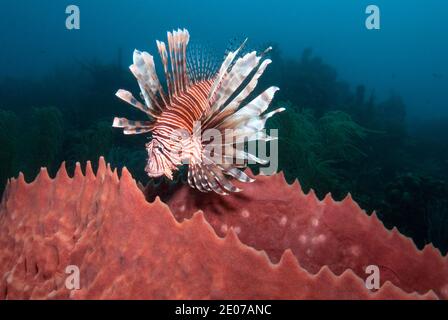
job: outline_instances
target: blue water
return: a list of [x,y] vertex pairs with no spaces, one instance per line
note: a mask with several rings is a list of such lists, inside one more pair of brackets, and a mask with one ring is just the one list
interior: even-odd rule
[[[304,48],[312,47],[315,53],[337,69],[340,77],[353,85],[364,84],[381,98],[395,91],[402,96],[407,106],[408,120],[439,117],[448,114],[446,93],[448,88],[448,25],[445,20],[448,13],[448,2],[442,0],[410,1],[391,0],[349,1],[322,0],[244,1],[159,1],[137,0],[122,1],[92,0],[59,1],[51,0],[2,0],[0,14],[0,78],[6,75],[37,78],[59,66],[74,64],[85,59],[96,58],[102,61],[114,60],[121,48],[124,63],[130,63],[132,49],[137,48],[155,52],[155,39],[163,40],[167,30],[180,27],[188,28],[193,39],[211,43],[219,50],[224,50],[228,40],[234,37],[249,37],[251,45],[276,42],[283,54],[289,57],[299,57]],[[80,30],[67,30],[65,26],[66,8],[70,3],[80,7]],[[376,4],[380,10],[380,30],[369,30],[365,27],[366,7],[370,4]]]

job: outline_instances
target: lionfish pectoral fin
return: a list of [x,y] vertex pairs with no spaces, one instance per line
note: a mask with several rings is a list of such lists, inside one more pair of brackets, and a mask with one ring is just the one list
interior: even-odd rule
[[152,130],[153,126],[152,122],[146,121],[137,121],[129,120],[125,118],[121,118],[115,117],[112,126],[116,128],[122,128],[124,133],[124,134],[128,135],[137,134],[141,134],[149,132]]
[[174,96],[179,95],[186,91],[190,86],[191,82],[187,70],[187,48],[190,38],[188,30],[184,29],[179,29],[172,32],[167,32],[168,44],[168,49],[164,41],[157,41],[156,43],[162,62],[170,98]]
[[196,189],[204,188],[204,179],[213,191],[234,192],[242,191],[231,183],[231,178],[246,183],[255,181],[241,170],[250,162],[265,165],[270,162],[249,152],[244,151],[237,147],[234,141],[271,141],[277,139],[268,135],[263,131],[267,119],[273,115],[285,109],[281,108],[263,115],[268,108],[275,94],[280,89],[274,86],[267,89],[250,102],[243,106],[240,105],[254,90],[261,76],[271,62],[269,59],[262,60],[264,53],[259,57],[254,51],[237,58],[238,53],[240,49],[228,54],[215,79],[209,94],[210,108],[205,110],[200,122],[205,124],[201,130],[216,129],[222,133],[231,130],[232,142],[213,142],[209,145],[223,148],[224,152],[221,163],[201,164],[202,169],[194,168],[192,174],[192,183],[199,181],[199,185],[195,184]]
[[202,175],[197,164],[190,164],[189,166],[188,179],[189,185],[198,190],[202,192],[207,192],[204,188],[202,182]]
[[241,192],[242,190],[230,182],[230,179],[236,174],[232,171],[231,173],[225,173],[230,169],[225,169],[219,164],[215,163],[213,159],[211,159],[205,155],[203,155],[203,162],[198,162],[189,165],[188,182],[190,186],[204,192],[213,191],[221,195],[227,195],[230,193]]
[[256,180],[252,178],[242,171],[236,168],[235,167],[222,165],[221,167],[220,165],[221,170],[228,175],[231,176],[241,182],[248,183],[256,182],[254,181]]
[[[241,103],[252,93],[258,83],[258,80],[272,61],[269,59],[262,59],[265,53],[258,57],[255,51],[246,54],[238,59],[230,70],[220,80],[216,78],[215,83],[219,82],[219,86],[214,94],[214,98],[210,109],[206,111],[201,120],[206,128],[214,128],[231,116],[241,107]],[[272,95],[267,102],[263,101],[259,101],[263,108],[263,112],[267,108],[272,99],[273,94],[279,89],[276,87],[271,87],[262,94],[260,100],[266,96]],[[232,52],[228,55],[232,58]]]
[[146,52],[135,50],[133,56],[133,63],[129,68],[137,80],[142,98],[144,99],[144,103],[139,102],[130,92],[121,89],[117,91],[116,96],[138,109],[144,112],[149,116],[156,119],[164,109],[167,99],[158,78],[155,67],[153,56]]
[[222,82],[228,77],[229,72],[229,68],[231,67],[234,60],[237,56],[240,51],[244,46],[247,41],[247,39],[246,39],[237,50],[230,52],[229,53],[222,64],[216,76],[213,84],[209,93],[208,98],[209,103],[212,105],[216,99],[218,91],[219,91],[222,86]]

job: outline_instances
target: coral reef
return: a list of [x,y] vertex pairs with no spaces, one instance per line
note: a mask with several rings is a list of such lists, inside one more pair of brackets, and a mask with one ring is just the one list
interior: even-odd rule
[[[96,176],[88,162],[84,176],[78,163],[73,178],[69,178],[63,166],[52,181],[44,168],[33,183],[27,185],[22,174],[8,183],[0,209],[0,299],[58,299],[62,298],[83,299],[137,298],[142,299],[225,299],[409,299],[448,298],[448,261],[430,246],[419,252],[410,240],[393,231],[387,231],[374,216],[369,217],[349,198],[341,202],[334,202],[329,195],[321,202],[311,193],[305,196],[296,184],[288,186],[281,175],[270,177],[258,177],[258,182],[247,187],[243,193],[224,198],[200,195],[182,187],[173,194],[168,202],[171,209],[157,198],[152,204],[147,201],[128,171],[124,168],[120,179],[101,158]],[[375,293],[366,289],[361,268],[376,263],[380,266],[383,284]],[[69,291],[65,286],[67,265],[77,265],[80,270],[80,290]],[[199,207],[204,212],[194,212]]]

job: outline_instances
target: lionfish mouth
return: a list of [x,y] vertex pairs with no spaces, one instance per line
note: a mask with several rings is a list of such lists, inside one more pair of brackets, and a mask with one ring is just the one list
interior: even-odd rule
[[152,178],[159,178],[163,176],[165,176],[165,172],[162,171],[158,172],[147,171],[147,175]]
[[188,163],[188,182],[190,186],[204,192],[212,191],[224,195],[241,190],[234,186],[230,180],[235,179],[245,183],[254,181],[242,171],[248,160],[261,164],[266,164],[266,160],[262,159],[239,147],[239,140],[265,142],[277,139],[267,135],[264,130],[267,119],[285,109],[281,108],[264,114],[278,89],[272,86],[247,103],[243,104],[257,86],[259,79],[272,60],[263,58],[270,47],[259,56],[255,51],[242,55],[242,46],[236,50],[229,52],[220,66],[213,63],[213,58],[201,52],[192,53],[187,51],[190,35],[186,29],[168,32],[168,49],[164,42],[156,41],[166,80],[166,88],[162,86],[157,75],[153,56],[146,52],[134,51],[133,63],[129,68],[138,81],[144,103],[140,102],[129,91],[119,90],[116,95],[134,107],[147,114],[149,121],[133,121],[122,118],[114,118],[113,127],[122,128],[125,134],[140,134],[149,132],[158,137],[147,144],[148,160],[146,171],[149,177],[159,177],[165,175],[172,180],[172,174],[180,164],[178,156],[172,156],[172,151],[175,147],[172,137],[178,129],[194,132],[196,122],[201,124],[199,131],[201,138],[207,130],[212,130],[228,140],[228,133],[231,132],[231,142],[226,141],[225,149],[230,151],[232,161],[223,163],[210,157],[205,150],[214,143],[209,140],[201,141],[199,151],[196,144],[184,146],[190,149],[186,154],[192,157]]
[[152,160],[148,160],[148,165],[146,168],[147,175],[152,178],[159,178],[163,176],[165,176],[170,179],[173,179],[173,174],[171,169],[169,168],[155,168],[154,164],[153,166],[150,165],[151,161]]

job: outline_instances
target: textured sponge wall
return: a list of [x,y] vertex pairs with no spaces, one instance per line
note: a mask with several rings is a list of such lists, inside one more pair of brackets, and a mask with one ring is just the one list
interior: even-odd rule
[[[0,299],[310,299],[400,299],[447,298],[448,261],[431,247],[418,252],[411,241],[394,231],[385,230],[375,216],[368,216],[349,198],[339,204],[328,197],[321,202],[312,194],[304,195],[296,185],[288,186],[281,175],[259,178],[242,193],[224,198],[210,194],[197,193],[193,190],[180,188],[166,205],[158,199],[150,204],[125,168],[120,179],[101,158],[96,176],[88,163],[84,176],[78,164],[74,177],[69,178],[63,166],[53,181],[44,169],[33,183],[27,184],[22,176],[9,182],[0,209]],[[380,265],[382,284],[381,289],[373,293],[365,288],[363,269],[370,264]],[[71,264],[80,269],[80,290],[66,289],[66,268]]]

